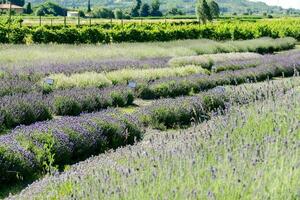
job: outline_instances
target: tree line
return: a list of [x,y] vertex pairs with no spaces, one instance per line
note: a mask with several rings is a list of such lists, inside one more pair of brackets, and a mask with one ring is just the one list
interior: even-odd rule
[[[85,15],[96,18],[106,18],[113,19],[111,18],[122,19],[127,19],[137,17],[147,17],[151,16],[153,17],[157,17],[164,16],[160,9],[161,4],[160,0],[154,0],[149,4],[140,0],[134,0],[134,4],[131,8],[123,9],[116,8],[114,10],[102,7],[92,9],[91,7],[90,0],[88,0],[88,6],[86,11],[79,10],[79,17],[85,17]],[[220,9],[218,4],[213,0],[197,0],[195,10],[199,22],[205,23],[219,17],[220,13]],[[55,16],[66,16],[67,9],[60,6],[54,3],[46,1],[46,2],[37,6],[33,10],[30,2],[28,2],[24,10],[24,13],[29,14],[35,13],[35,15],[40,16],[52,15]],[[25,0],[11,0],[10,2],[15,5],[24,6],[25,4]],[[178,9],[173,9],[165,14],[183,14]],[[8,3],[8,0],[2,0],[2,3]]]
[[205,0],[197,0],[196,6],[196,10],[195,10],[197,17],[200,23],[201,22],[205,24],[207,21],[211,21],[215,18],[218,18],[220,14],[220,9],[218,4],[214,1],[213,0],[208,2]]
[[152,0],[152,2],[150,6],[148,3],[144,3],[140,0],[136,0],[135,4],[131,10],[130,15],[131,13],[131,17],[140,17],[157,16],[161,16],[163,15],[161,11],[160,10],[160,4],[159,0]]

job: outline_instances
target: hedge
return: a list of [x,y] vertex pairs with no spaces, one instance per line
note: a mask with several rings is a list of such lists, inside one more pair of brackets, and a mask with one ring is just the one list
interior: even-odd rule
[[293,37],[300,41],[300,20],[296,19],[279,19],[275,20],[262,20],[255,22],[243,22],[239,21],[212,23],[200,26],[193,23],[180,23],[176,24],[172,23],[164,24],[165,23],[143,24],[138,24],[112,25],[108,24],[91,26],[81,26],[77,27],[73,26],[60,26],[22,27],[12,26],[9,31],[7,26],[0,25],[0,43],[24,43],[26,37],[30,37],[34,43],[65,43],[69,44],[80,43],[99,43],[122,42],[138,42],[161,41],[166,41],[184,39],[193,39],[204,38],[218,40],[239,40],[252,39],[262,37],[270,37],[274,38],[283,37]]

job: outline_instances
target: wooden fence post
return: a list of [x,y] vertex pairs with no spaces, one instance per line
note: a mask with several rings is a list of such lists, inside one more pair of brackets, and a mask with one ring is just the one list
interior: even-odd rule
[[78,28],[80,25],[80,17],[78,13]]
[[167,16],[165,16],[165,27],[167,27]]
[[66,16],[64,16],[64,25],[66,28]]

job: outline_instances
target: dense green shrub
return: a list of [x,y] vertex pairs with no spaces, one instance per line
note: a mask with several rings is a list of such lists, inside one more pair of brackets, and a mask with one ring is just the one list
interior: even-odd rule
[[106,33],[103,30],[92,27],[84,27],[81,31],[81,35],[80,42],[83,43],[91,44],[100,43],[107,43],[109,42],[109,38],[108,38]]
[[9,41],[7,37],[7,30],[3,25],[2,27],[0,23],[0,43],[7,43]]
[[56,42],[58,41],[57,34],[53,31],[44,27],[40,27],[32,31],[32,38],[33,42],[38,43],[47,43]]
[[55,98],[54,103],[54,112],[58,115],[65,115],[76,116],[80,114],[82,109],[80,105],[76,100],[77,99],[67,96],[59,96]]
[[125,87],[112,87],[101,90],[96,88],[80,89],[76,89],[57,91],[52,94],[48,97],[54,113],[57,115],[65,116],[67,115],[72,116],[76,116],[83,112],[93,112],[110,107],[123,107],[128,106],[133,104],[134,98],[134,94],[132,90]]
[[8,39],[10,43],[17,44],[21,44],[25,43],[25,39],[29,31],[30,30],[25,27],[21,27],[23,28],[13,28],[11,32],[8,35]]
[[45,3],[38,5],[38,7],[36,9],[35,14],[38,16],[52,15],[57,16],[66,16],[66,14],[67,10],[56,4],[51,2],[45,2]]
[[[34,43],[48,43],[52,42],[61,43],[95,43],[124,42],[135,42],[158,41],[166,41],[184,39],[193,39],[204,38],[218,40],[239,40],[252,39],[262,37],[270,37],[274,38],[283,37],[293,37],[300,41],[300,33],[299,28],[300,20],[282,19],[280,20],[272,20],[266,21],[262,20],[257,22],[241,22],[237,21],[229,22],[224,21],[219,23],[212,23],[199,26],[198,24],[188,23],[148,23],[140,24],[130,23],[122,25],[116,24],[103,24],[90,27],[84,25],[78,27],[57,25],[59,26],[29,27],[30,31],[25,33],[25,35],[32,35]],[[0,36],[0,42],[7,42],[4,36]]]
[[58,43],[75,44],[80,42],[80,33],[78,29],[74,28],[63,28],[59,30],[55,31],[57,38],[56,42]]

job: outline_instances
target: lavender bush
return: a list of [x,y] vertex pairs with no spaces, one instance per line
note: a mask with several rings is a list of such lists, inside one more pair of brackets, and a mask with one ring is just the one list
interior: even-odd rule
[[19,94],[12,96],[7,96],[0,98],[0,132],[6,129],[9,129],[17,126],[21,124],[27,125],[33,123],[37,121],[42,121],[47,120],[52,118],[51,109],[45,101],[44,97],[40,94],[36,93],[30,94]]
[[138,120],[155,128],[172,127],[176,124],[179,126],[186,126],[193,122],[197,122],[211,118],[211,112],[219,108],[224,108],[229,102],[247,103],[258,100],[273,98],[280,92],[285,92],[300,85],[299,77],[293,79],[276,81],[268,83],[263,83],[244,85],[238,87],[241,89],[231,88],[217,88],[199,96],[175,99],[161,100],[130,116],[124,116],[120,113],[111,111],[83,115],[79,117],[64,117],[46,122],[40,122],[30,126],[17,128],[10,134],[0,137],[0,165],[2,181],[18,176],[32,175],[38,172],[45,170],[45,166],[57,164],[60,166],[101,151],[104,147],[115,148],[127,143],[132,144],[135,137],[140,140],[143,127]]
[[118,149],[116,152],[109,152],[89,159],[72,167],[61,175],[49,176],[33,184],[17,195],[8,199],[143,199],[261,199],[299,199],[299,180],[300,176],[299,169],[299,117],[300,113],[299,88],[286,94],[279,94],[273,98],[263,102],[259,101],[254,102],[247,106],[232,106],[224,116],[214,116],[211,120],[187,130],[163,132],[157,131],[149,131],[144,141],[136,145]]
[[15,64],[12,66],[6,67],[5,65],[1,66],[0,64],[0,71],[2,71],[3,76],[10,78],[19,77],[36,81],[38,81],[42,78],[50,74],[58,74],[62,73],[68,75],[76,73],[91,72],[107,72],[117,70],[126,69],[130,68],[131,69],[161,68],[166,67],[169,59],[169,57],[164,57],[160,58],[155,58],[133,59],[110,59],[102,60],[81,60],[77,61],[61,62],[58,60],[50,62],[41,61],[37,63],[35,62],[22,63],[22,67],[18,66],[21,64]]
[[93,88],[85,89],[77,89],[56,91],[48,95],[43,95],[39,93],[19,94],[0,98],[0,133],[5,130],[13,128],[19,125],[28,125],[38,121],[42,121],[50,119],[55,115],[70,116],[75,116],[85,112],[89,113],[112,107],[123,107],[131,105],[134,99],[134,93],[131,89],[121,86],[113,87],[102,89]]
[[295,74],[297,74],[300,69],[300,63],[299,61],[300,55],[299,51],[298,51],[287,54],[282,54],[271,56],[267,56],[262,64],[254,68],[248,68],[235,71],[226,71],[214,74],[210,76],[204,76],[199,74],[183,77],[170,78],[166,79],[161,79],[148,84],[140,83],[138,90],[138,96],[145,99],[152,99],[164,97],[174,97],[183,95],[187,95],[193,92],[197,92],[213,88],[214,87],[222,85],[235,85],[250,82],[263,81],[274,77],[287,76],[292,76]]
[[8,79],[5,78],[3,79],[0,78],[0,97],[2,97],[6,95],[10,95],[18,93],[28,93],[32,91],[41,91],[41,87],[37,86],[37,85],[30,81],[22,80],[18,78]]
[[179,127],[181,128],[189,126],[193,123],[198,123],[210,119],[212,113],[224,110],[229,103],[246,104],[254,101],[272,98],[279,93],[283,94],[292,89],[300,85],[300,78],[296,76],[296,78],[265,82],[259,83],[245,84],[237,86],[233,86],[217,87],[206,92],[199,93],[197,96],[187,97],[179,97],[175,99],[163,99],[157,100],[152,104],[145,107],[136,113],[144,124],[144,125],[163,130],[170,128],[175,128]]
[[132,144],[137,140],[142,139],[143,131],[138,124],[138,120],[132,117],[124,115],[113,110],[109,111],[89,114],[78,117],[65,117],[46,122],[40,122],[27,127],[25,126],[18,127],[9,134],[0,137],[0,182],[14,181],[18,178],[29,178],[42,173],[57,165],[58,167],[80,160],[89,156],[97,154],[111,148],[116,148],[126,144]]
[[78,115],[83,112],[90,112],[99,111],[100,109],[104,109],[110,107],[122,107],[132,105],[134,98],[134,93],[131,89],[124,86],[117,86],[101,89],[94,88],[82,89],[76,89],[56,91],[52,93],[47,97],[53,110],[56,115]]

